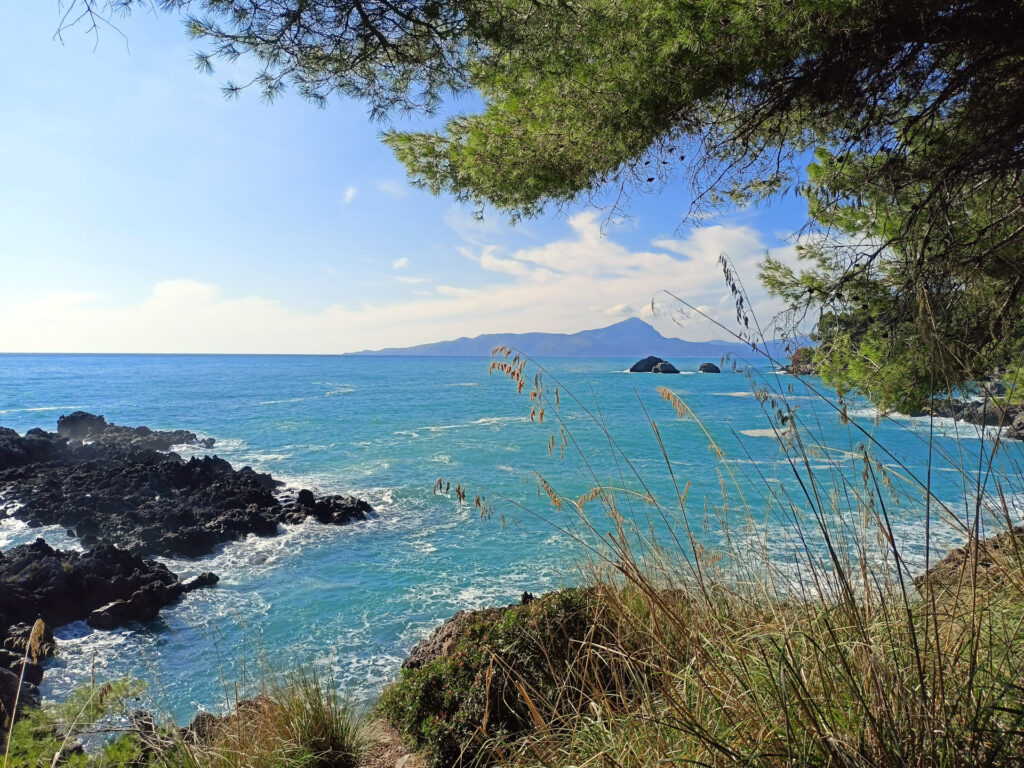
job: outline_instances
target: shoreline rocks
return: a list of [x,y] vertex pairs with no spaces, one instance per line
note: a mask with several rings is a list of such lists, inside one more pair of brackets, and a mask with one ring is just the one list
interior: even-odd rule
[[228,461],[215,456],[193,457],[186,461],[174,453],[164,453],[139,445],[207,444],[188,431],[156,432],[144,427],[130,428],[107,424],[103,418],[79,411],[60,420],[64,435],[34,429],[22,437],[12,430],[0,429],[0,487],[7,499],[21,504],[14,515],[32,526],[59,525],[88,547],[107,541],[137,555],[200,557],[209,554],[220,544],[252,534],[266,538],[277,534],[279,523],[298,523],[310,517],[324,524],[342,525],[367,518],[373,511],[367,502],[350,496],[318,497],[304,489],[294,501],[282,500],[277,494],[283,483],[247,467],[235,470]]
[[[22,628],[41,618],[49,628],[84,620],[92,627],[111,629],[132,622],[143,622],[155,618],[161,608],[174,603],[187,592],[216,584],[218,577],[210,572],[184,583],[163,564],[148,560],[108,544],[101,544],[86,552],[56,550],[40,538],[33,543],[21,545],[0,554],[0,634],[6,635],[5,649],[20,654],[24,653],[26,639]],[[51,635],[44,639],[44,652],[55,650]]]
[[80,411],[59,418],[57,433],[32,428],[24,436],[0,426],[0,492],[5,503],[16,505],[12,512],[0,512],[0,521],[9,516],[26,521],[30,526],[59,525],[89,549],[85,552],[55,550],[42,539],[0,553],[0,706],[6,706],[10,670],[20,676],[33,624],[40,618],[47,629],[34,640],[31,663],[25,665],[26,687],[21,699],[30,705],[39,699],[35,688],[44,676],[39,662],[57,652],[50,628],[82,620],[98,631],[151,620],[189,591],[216,585],[218,576],[209,572],[185,581],[147,556],[197,557],[210,554],[220,544],[249,536],[275,536],[280,524],[299,523],[311,518],[323,524],[342,525],[373,515],[372,507],[364,499],[336,495],[319,497],[304,488],[293,499],[278,496],[282,483],[247,466],[236,470],[225,460],[211,455],[186,459],[168,450],[175,444],[211,448],[215,443],[186,430],[161,431],[111,424],[103,417]]

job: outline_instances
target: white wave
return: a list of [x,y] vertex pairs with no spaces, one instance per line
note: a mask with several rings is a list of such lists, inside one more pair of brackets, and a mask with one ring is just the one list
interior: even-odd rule
[[472,424],[477,425],[496,425],[508,423],[525,422],[529,420],[528,417],[518,416],[508,416],[506,417],[487,417],[475,420]]
[[296,397],[292,398],[262,401],[256,404],[262,406],[267,405],[286,404],[302,402],[310,398],[302,397]]
[[476,387],[480,385],[476,382],[460,382],[456,383],[451,383],[446,386],[453,387]]
[[52,547],[63,550],[83,551],[82,545],[76,538],[69,536],[63,527],[55,525],[48,525],[33,528],[24,521],[18,518],[8,517],[0,521],[0,550],[5,550],[18,545],[32,543],[38,538],[42,538]]
[[714,396],[741,397],[742,398],[753,397],[753,392],[749,391],[742,391],[738,392],[728,392],[708,393]]
[[420,436],[419,433],[413,430],[400,430],[393,432],[393,435],[413,438],[417,438]]
[[751,429],[739,430],[739,433],[751,437],[760,437],[775,438],[785,433],[783,433],[770,428],[766,428],[762,429]]
[[285,461],[292,458],[292,454],[275,453],[267,452],[251,452],[246,455],[246,461],[256,464],[263,462],[274,462]]
[[66,411],[71,412],[78,410],[83,410],[86,406],[47,406],[45,407],[32,407],[24,408],[4,409],[0,410],[0,414],[4,414],[28,412]]
[[523,416],[504,416],[502,417],[484,417],[467,423],[463,423],[442,425],[431,425],[422,428],[432,432],[441,432],[451,430],[469,428],[479,426],[496,426],[504,424],[527,422],[530,418]]
[[[623,374],[631,374],[635,372],[626,369],[624,370],[614,370],[610,373]],[[694,375],[698,372],[692,371],[678,371],[676,375]],[[669,373],[664,375],[670,375]]]
[[354,387],[346,386],[342,386],[324,393],[324,398],[354,393],[358,390]]

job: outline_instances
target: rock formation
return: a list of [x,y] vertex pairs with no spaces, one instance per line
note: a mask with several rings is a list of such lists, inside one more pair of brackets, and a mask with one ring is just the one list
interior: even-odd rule
[[135,554],[196,557],[211,553],[217,545],[250,535],[276,536],[279,523],[295,523],[311,517],[323,523],[341,524],[364,519],[373,509],[364,501],[346,496],[315,497],[311,491],[300,492],[295,502],[283,502],[276,493],[283,484],[246,466],[237,470],[221,458],[208,456],[186,460],[175,454],[138,446],[155,441],[162,445],[196,441],[193,432],[161,432],[106,424],[104,418],[80,412],[62,418],[63,435],[34,430],[21,437],[12,430],[0,430],[0,488],[8,499],[22,503],[16,514],[31,525],[60,525],[88,546],[107,541]]
[[649,373],[680,373],[671,363],[654,356],[649,356],[635,363],[629,370],[630,372]]

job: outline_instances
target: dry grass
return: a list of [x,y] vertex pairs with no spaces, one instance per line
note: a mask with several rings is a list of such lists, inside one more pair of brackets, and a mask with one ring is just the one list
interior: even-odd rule
[[[1015,513],[1006,500],[1020,484],[1019,472],[998,474],[990,455],[981,466],[962,470],[971,513],[959,518],[968,547],[923,579],[909,562],[893,523],[896,504],[918,492],[925,547],[937,519],[950,513],[932,494],[928,479],[920,480],[889,456],[884,464],[869,449],[834,460],[806,439],[810,431],[781,394],[755,392],[777,434],[791,494],[765,483],[770,513],[756,521],[731,464],[721,465],[722,500],[693,512],[685,507],[688,487],[678,481],[655,424],[670,493],[649,488],[611,438],[615,483],[594,476],[593,490],[576,498],[562,496],[546,481],[541,486],[566,530],[592,557],[593,627],[570,638],[573,650],[549,676],[559,684],[547,691],[498,646],[480,641],[474,646],[484,654],[477,670],[492,677],[497,669],[512,680],[509,707],[526,714],[530,726],[500,734],[471,728],[458,761],[509,766],[640,768],[657,765],[879,768],[1012,768],[1024,764],[1024,545],[1013,527]],[[559,408],[549,396],[543,371],[528,379],[522,360],[501,349],[497,369],[530,395],[530,407],[562,425]],[[997,546],[976,544],[983,521],[1004,533]],[[677,394],[661,390],[679,418],[696,418]],[[549,654],[556,639],[534,636],[537,655]],[[703,425],[714,458],[725,456]],[[716,546],[707,545],[709,529],[716,530]],[[611,520],[611,531],[588,521]],[[389,696],[400,700],[405,680]]]

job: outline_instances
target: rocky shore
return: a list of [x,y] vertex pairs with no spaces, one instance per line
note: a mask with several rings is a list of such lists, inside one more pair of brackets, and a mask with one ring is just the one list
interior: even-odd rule
[[82,620],[99,631],[154,619],[161,609],[191,590],[216,585],[217,575],[209,572],[183,582],[164,565],[146,558],[152,556],[197,557],[209,554],[220,544],[249,536],[275,536],[281,524],[301,522],[309,518],[325,524],[342,525],[367,518],[374,511],[366,501],[350,496],[317,496],[306,488],[291,496],[280,493],[284,483],[248,467],[237,469],[216,455],[185,459],[169,450],[178,445],[211,450],[215,441],[185,430],[164,431],[110,424],[101,416],[79,411],[59,418],[56,433],[34,428],[24,435],[0,426],[0,503],[0,521],[13,516],[34,527],[57,524],[82,542],[85,552],[55,550],[41,539],[0,553],[0,707],[9,712],[22,670],[32,626],[39,618],[45,624],[46,642],[36,642],[24,675],[26,700],[32,701],[43,671],[38,662],[56,651],[51,628]]

